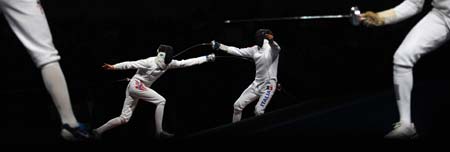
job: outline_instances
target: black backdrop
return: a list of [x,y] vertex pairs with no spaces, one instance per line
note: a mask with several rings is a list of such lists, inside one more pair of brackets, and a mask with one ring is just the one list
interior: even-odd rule
[[[292,100],[280,94],[276,94],[266,112],[298,103],[307,100],[342,96],[392,88],[392,57],[396,49],[408,32],[431,8],[428,1],[423,12],[399,24],[377,28],[355,27],[346,19],[341,19],[223,24],[223,20],[263,17],[276,17],[310,15],[341,14],[348,13],[351,6],[357,5],[363,12],[367,10],[380,11],[398,5],[402,0],[368,0],[282,1],[260,0],[234,1],[210,1],[141,0],[127,1],[93,0],[62,1],[58,0],[42,0],[54,38],[54,42],[62,57],[61,64],[68,83],[75,110],[80,121],[89,122],[91,126],[97,127],[113,117],[119,115],[123,102],[127,83],[115,81],[133,75],[135,71],[103,71],[100,66],[104,63],[114,63],[145,58],[155,55],[159,44],[173,45],[176,52],[195,44],[216,40],[225,44],[241,47],[252,46],[254,31],[260,28],[270,28],[275,34],[275,38],[282,48],[280,58],[278,78],[285,89],[296,96],[298,100]],[[215,62],[188,68],[169,71],[151,86],[167,99],[165,119],[164,125],[166,130],[182,135],[225,124],[230,123],[233,110],[233,104],[240,94],[251,82],[254,76],[254,64],[248,61],[236,59],[220,59]],[[57,114],[44,88],[39,71],[34,65],[22,45],[9,28],[3,17],[0,21],[0,39],[2,64],[1,85],[2,102],[6,103],[7,124],[2,127],[11,130],[29,130],[18,135],[30,133],[35,135],[37,128],[46,129],[57,134],[58,120]],[[145,137],[154,135],[154,105],[141,101],[129,125],[112,131],[109,135],[114,137],[133,136]],[[420,60],[415,69],[415,81],[448,79],[445,69],[445,59],[448,55],[449,44],[446,44]],[[201,47],[183,54],[179,59],[203,55],[213,52],[207,47]],[[253,105],[244,111],[244,118],[252,115]],[[16,133],[8,137],[21,139]],[[227,55],[219,51],[217,55]]]

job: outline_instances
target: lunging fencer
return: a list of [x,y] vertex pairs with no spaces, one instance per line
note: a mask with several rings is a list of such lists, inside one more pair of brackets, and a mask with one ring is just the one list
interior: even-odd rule
[[174,135],[163,130],[163,116],[166,99],[150,87],[156,80],[168,70],[171,69],[188,67],[209,62],[213,62],[215,59],[215,55],[211,54],[204,56],[179,61],[172,59],[173,53],[173,47],[166,45],[160,45],[157,51],[157,56],[139,60],[123,62],[112,65],[108,64],[104,64],[102,67],[107,70],[118,70],[137,69],[136,73],[130,80],[126,90],[126,96],[120,116],[114,118],[98,128],[94,130],[94,132],[98,138],[106,131],[127,123],[130,119],[134,111],[139,100],[141,100],[152,103],[157,105],[155,112],[156,138],[168,138]]
[[[393,130],[384,137],[389,138],[397,138],[408,139],[418,137],[416,131],[414,124],[411,119],[411,93],[413,86],[413,68],[416,62],[424,55],[434,50],[450,39],[450,0],[432,0],[433,9],[414,26],[403,41],[397,50],[393,58],[393,78],[396,98],[400,119],[395,125]],[[376,13],[369,11],[362,14],[363,23],[370,26],[379,26],[397,23],[406,19],[422,11],[425,0],[405,0],[394,8]]]
[[36,66],[40,70],[44,84],[59,114],[59,117],[62,124],[61,136],[67,140],[90,140],[92,136],[90,129],[88,129],[86,125],[78,122],[74,114],[72,107],[68,89],[64,74],[59,63],[60,58],[58,50],[54,46],[53,40],[44,10],[41,4],[40,0],[0,0],[0,14],[4,15],[9,25],[17,37],[22,43],[24,45]]
[[242,112],[245,107],[253,101],[258,100],[254,111],[256,116],[264,114],[264,111],[269,103],[276,90],[277,84],[277,71],[278,67],[279,53],[281,49],[279,45],[274,41],[274,37],[272,31],[268,29],[260,29],[256,31],[255,37],[256,45],[251,47],[243,48],[237,48],[232,46],[228,46],[217,42],[213,40],[211,44],[214,50],[221,50],[233,55],[245,57],[253,59],[256,67],[255,78],[248,88],[243,91],[243,92],[234,104],[234,111],[232,121],[234,123],[240,121],[242,116]]

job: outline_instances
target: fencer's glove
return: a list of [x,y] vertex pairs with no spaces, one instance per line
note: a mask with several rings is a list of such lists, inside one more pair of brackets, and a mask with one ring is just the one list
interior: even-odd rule
[[214,62],[216,57],[215,58],[215,54],[213,53],[210,54],[206,56],[208,62]]
[[271,34],[266,34],[265,37],[269,42],[269,43],[273,44],[274,40],[274,36]]
[[102,67],[103,69],[108,70],[115,70],[114,66],[110,64],[104,63],[104,65]]
[[384,19],[379,15],[378,14],[371,11],[368,11],[364,13],[360,16],[362,17],[361,19],[366,26],[381,26],[385,24],[384,21]]
[[220,46],[220,43],[219,43],[214,40],[212,42],[211,40],[211,45],[213,50],[218,50]]

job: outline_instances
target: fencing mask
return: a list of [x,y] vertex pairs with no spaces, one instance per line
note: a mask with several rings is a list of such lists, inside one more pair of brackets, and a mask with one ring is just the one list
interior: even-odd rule
[[162,44],[158,47],[157,51],[158,55],[157,56],[158,59],[164,61],[165,64],[169,64],[172,60],[173,52],[173,47],[168,45],[164,45]]
[[264,42],[265,36],[267,34],[273,34],[271,30],[269,29],[260,29],[256,31],[255,35],[255,39],[256,45],[259,45],[257,46],[262,47]]

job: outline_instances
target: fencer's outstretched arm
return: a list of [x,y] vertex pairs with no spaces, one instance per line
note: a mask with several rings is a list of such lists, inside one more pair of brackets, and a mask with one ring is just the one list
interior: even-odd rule
[[425,0],[404,0],[402,3],[393,8],[383,11],[376,13],[371,12],[369,11],[365,13],[362,14],[363,19],[362,20],[366,23],[371,24],[377,26],[392,24],[400,22],[406,19],[411,17],[416,14],[422,11]]
[[270,45],[271,49],[271,54],[274,59],[278,57],[279,53],[281,50],[280,46],[274,41],[274,36],[271,34],[266,34],[265,36],[269,43],[268,44]]
[[134,69],[145,68],[149,65],[148,61],[149,63],[149,58],[145,59],[143,59],[135,61],[127,61],[119,63],[112,65],[114,70],[121,70]]
[[184,60],[173,60],[169,65],[169,69],[180,68],[188,67],[205,63],[206,62],[211,62],[215,61],[215,54],[210,54],[208,55],[202,56],[200,57],[192,58]]
[[257,47],[257,46],[250,47],[244,48],[239,48],[231,46],[228,46],[217,42],[213,40],[211,43],[212,43],[213,49],[217,50],[218,49],[226,52],[233,55],[239,56],[252,58],[253,51],[258,48]]

